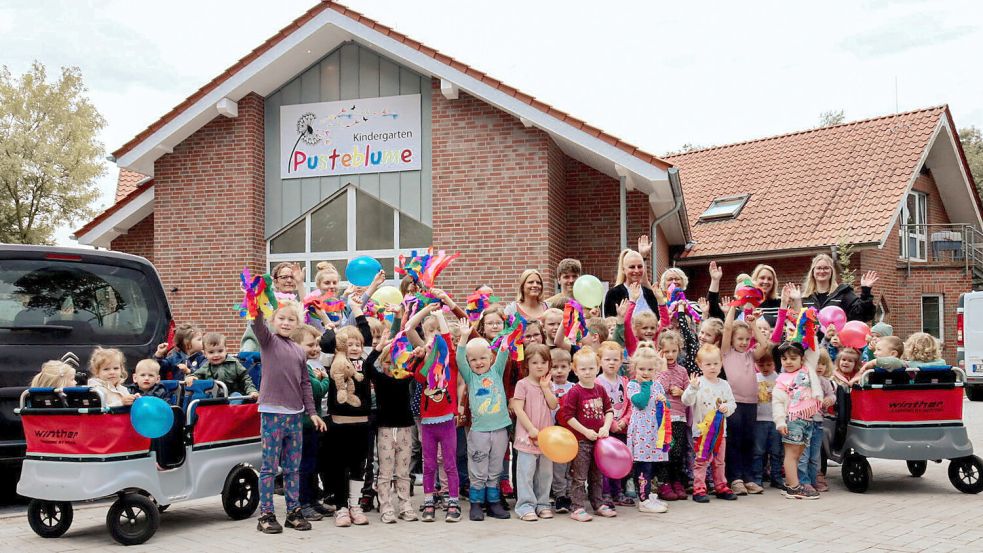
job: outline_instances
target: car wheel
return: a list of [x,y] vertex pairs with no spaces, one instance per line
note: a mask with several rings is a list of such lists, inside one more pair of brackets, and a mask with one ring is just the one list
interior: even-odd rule
[[56,538],[62,536],[71,526],[73,519],[73,509],[70,502],[56,502],[33,499],[29,502],[27,514],[30,527],[38,536],[45,538]]

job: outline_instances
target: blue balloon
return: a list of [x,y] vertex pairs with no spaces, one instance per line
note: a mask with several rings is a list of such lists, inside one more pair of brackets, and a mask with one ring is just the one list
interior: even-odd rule
[[359,256],[349,261],[346,270],[346,278],[353,284],[357,286],[369,286],[375,277],[382,269],[381,265],[376,259],[366,256]]
[[150,396],[141,396],[133,403],[130,410],[131,422],[136,432],[147,438],[154,439],[163,436],[172,428],[174,416],[170,406],[162,399]]

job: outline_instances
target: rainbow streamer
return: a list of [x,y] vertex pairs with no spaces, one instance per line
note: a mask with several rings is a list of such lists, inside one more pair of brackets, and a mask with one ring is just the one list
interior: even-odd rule
[[255,319],[261,311],[266,318],[271,318],[273,313],[279,306],[272,284],[272,278],[268,273],[261,276],[252,276],[248,268],[244,268],[240,276],[241,288],[244,294],[243,302],[236,307],[240,317],[245,317],[250,320]]
[[726,418],[723,413],[716,409],[707,414],[703,421],[697,424],[701,435],[696,448],[696,456],[697,460],[706,462],[719,452],[720,444],[725,432]]
[[507,344],[512,359],[516,361],[522,361],[524,357],[523,341],[526,321],[522,316],[517,313],[509,317],[508,326],[502,330],[492,343],[492,347],[493,351],[498,351],[503,341]]
[[491,305],[498,302],[499,298],[487,294],[483,294],[479,292],[475,292],[468,296],[465,311],[470,322],[474,323],[480,319],[481,313]]
[[448,254],[443,250],[435,251],[431,246],[420,256],[416,250],[412,251],[410,256],[400,255],[394,272],[402,276],[410,276],[414,282],[428,288],[433,287],[437,277],[460,253]]
[[420,360],[412,356],[412,346],[405,332],[399,332],[392,343],[390,355],[392,363],[392,367],[391,372],[393,377],[397,379],[405,379],[413,376],[419,368]]
[[316,320],[320,320],[317,311],[322,310],[332,322],[336,322],[340,321],[345,307],[344,301],[332,295],[327,295],[323,292],[319,290],[314,290],[303,299],[303,304],[305,311],[305,318],[308,324]]
[[701,320],[700,315],[688,301],[684,290],[673,283],[670,284],[665,294],[669,301],[667,308],[670,314],[670,318],[678,318],[679,312],[678,308],[681,304],[686,306],[686,312],[692,319],[694,323],[699,324]]
[[731,306],[742,306],[749,304],[755,308],[760,306],[764,299],[763,292],[758,288],[748,279],[744,279],[741,285],[736,289],[734,299],[728,304]]
[[451,368],[449,356],[450,349],[443,336],[438,334],[434,336],[431,348],[422,366],[419,370],[419,374],[426,378],[426,386],[424,392],[426,396],[438,402],[450,397],[449,388],[452,384],[451,379]]
[[564,335],[569,337],[572,329],[577,327],[577,335],[575,341],[579,341],[579,339],[586,335],[587,331],[586,319],[584,313],[583,307],[580,303],[573,299],[568,299],[564,307],[562,323]]
[[669,451],[672,441],[672,432],[670,406],[667,400],[656,402],[655,410],[657,434],[656,432],[656,447],[665,451]]
[[810,307],[802,310],[796,323],[795,332],[791,339],[792,342],[798,342],[802,344],[805,349],[817,350],[817,329],[819,324],[818,319],[818,312],[815,307]]

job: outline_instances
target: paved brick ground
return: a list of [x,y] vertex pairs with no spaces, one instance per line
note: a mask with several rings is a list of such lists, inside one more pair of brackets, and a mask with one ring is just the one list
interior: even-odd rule
[[[713,501],[708,505],[698,505],[690,501],[674,503],[669,513],[662,515],[642,515],[633,509],[621,508],[617,519],[578,523],[565,518],[528,523],[517,520],[426,524],[419,522],[384,525],[378,521],[378,513],[370,513],[371,525],[337,530],[330,521],[315,523],[311,532],[285,531],[283,535],[267,536],[256,532],[253,519],[236,523],[225,518],[218,497],[175,505],[163,515],[160,530],[151,541],[133,551],[232,551],[240,553],[248,550],[382,552],[430,550],[443,552],[476,550],[495,551],[509,551],[520,547],[526,551],[604,552],[647,551],[819,551],[826,552],[893,551],[912,552],[983,551],[983,497],[960,494],[948,483],[946,465],[930,463],[927,474],[921,479],[910,478],[903,462],[873,461],[874,483],[870,491],[862,495],[848,493],[841,483],[838,467],[830,467],[831,491],[816,502],[790,501],[770,489],[762,496],[746,497],[734,502]],[[73,528],[61,539],[43,540],[30,530],[22,509],[0,515],[0,551],[94,551],[115,547],[105,528],[106,503],[77,506]],[[966,417],[973,441],[983,445],[983,404],[965,402]]]

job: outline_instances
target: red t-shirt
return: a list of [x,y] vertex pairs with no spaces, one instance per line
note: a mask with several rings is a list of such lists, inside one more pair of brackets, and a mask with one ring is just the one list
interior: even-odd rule
[[582,425],[591,430],[598,431],[603,427],[606,413],[613,412],[610,397],[604,388],[599,385],[595,384],[593,388],[585,388],[578,383],[571,388],[563,397],[561,406],[557,414],[557,422],[572,431],[579,441],[588,439],[569,425],[569,419],[575,419]]

